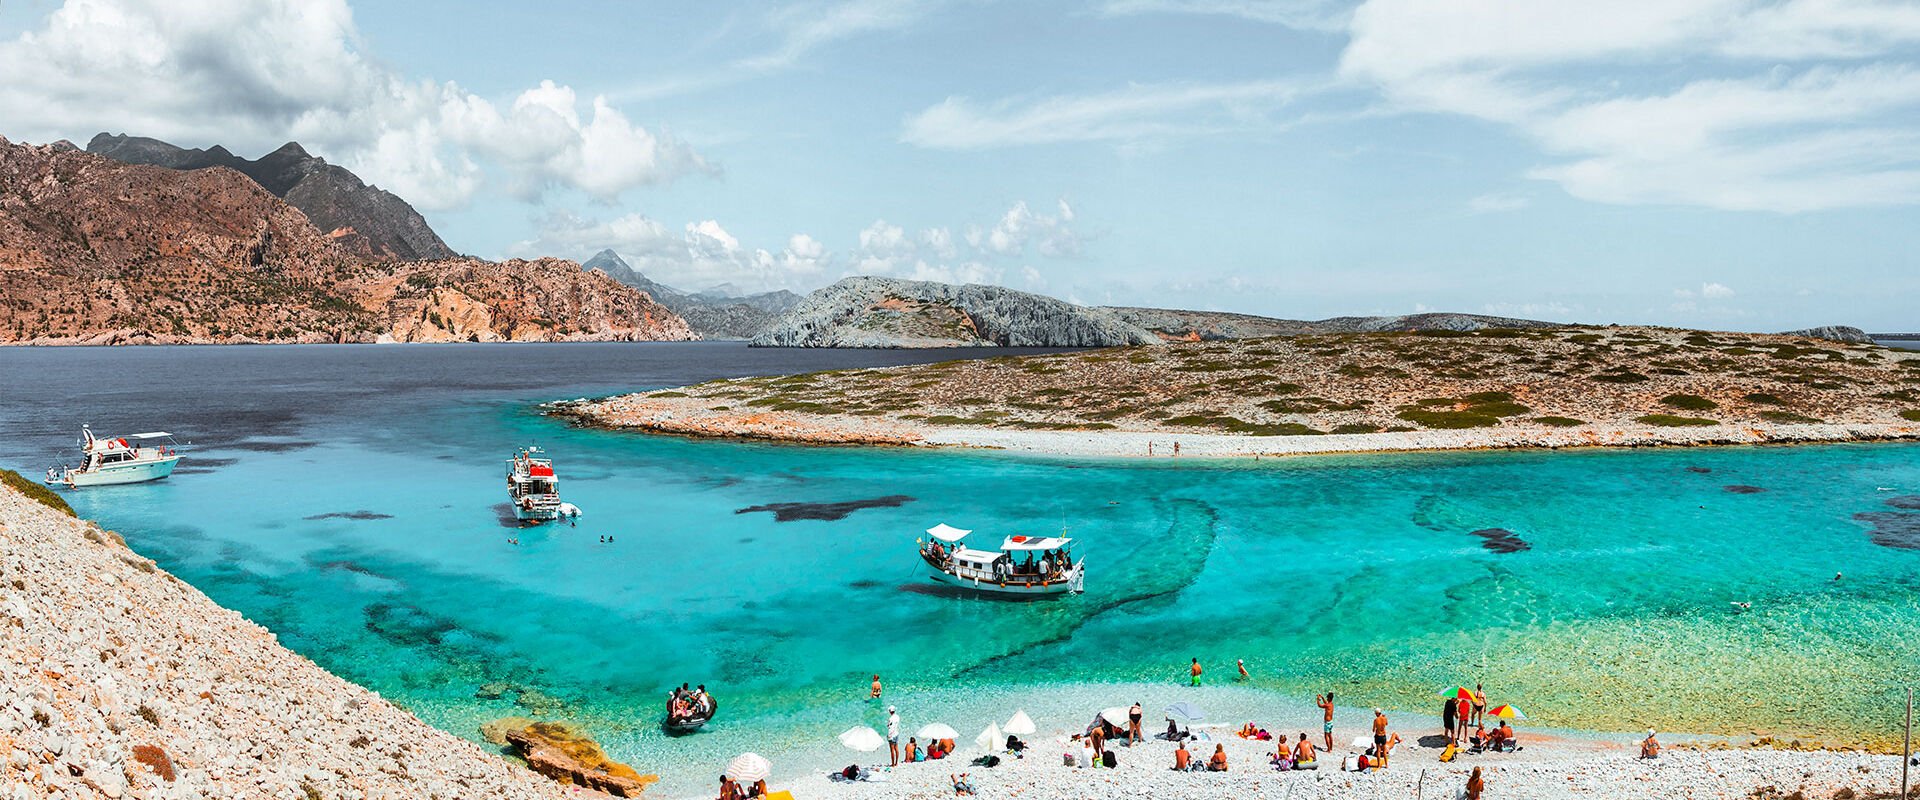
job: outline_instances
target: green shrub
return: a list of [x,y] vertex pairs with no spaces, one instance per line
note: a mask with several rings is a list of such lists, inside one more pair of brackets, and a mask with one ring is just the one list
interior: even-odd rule
[[664,391],[654,392],[648,396],[658,398],[665,398],[688,397],[687,393],[679,391],[671,391]]
[[1463,400],[1469,403],[1475,404],[1505,402],[1511,402],[1514,398],[1509,392],[1487,391],[1472,393],[1464,396]]
[[1716,420],[1693,417],[1687,417],[1664,414],[1650,414],[1636,418],[1642,423],[1659,426],[1674,427],[1695,427],[1714,426],[1720,424]]
[[1899,416],[1904,419],[1912,421],[1920,421],[1920,409],[1907,409],[1899,412]]
[[62,497],[46,486],[26,478],[11,470],[0,469],[0,483],[41,504],[72,517],[78,517]]
[[1661,398],[1660,402],[1665,405],[1683,410],[1698,411],[1704,411],[1716,409],[1719,405],[1711,400],[1696,395],[1675,393]]
[[1516,416],[1531,412],[1530,408],[1524,405],[1508,401],[1476,403],[1468,407],[1467,412],[1497,417]]
[[1756,393],[1744,394],[1743,399],[1750,403],[1781,406],[1788,405],[1786,401],[1775,395],[1767,393]]
[[1620,384],[1638,383],[1648,380],[1647,376],[1621,368],[1612,371],[1594,374],[1589,378],[1597,382]]
[[1443,411],[1424,408],[1410,408],[1401,411],[1397,416],[1402,419],[1433,429],[1462,429],[1494,426],[1499,424],[1499,417],[1467,411]]
[[1542,416],[1530,420],[1537,423],[1554,427],[1575,427],[1587,424],[1582,420],[1573,418],[1558,416]]
[[1330,433],[1337,434],[1362,434],[1379,432],[1382,429],[1378,425],[1363,423],[1349,423],[1335,427]]

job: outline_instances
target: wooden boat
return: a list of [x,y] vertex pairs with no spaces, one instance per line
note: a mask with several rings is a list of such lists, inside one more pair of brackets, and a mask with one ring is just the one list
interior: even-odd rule
[[927,530],[930,539],[921,544],[920,553],[932,581],[983,593],[1018,596],[1043,596],[1083,592],[1085,559],[1076,560],[1071,552],[1072,538],[1012,536],[1005,538],[998,550],[975,550],[961,541],[972,531],[954,528],[943,523]]

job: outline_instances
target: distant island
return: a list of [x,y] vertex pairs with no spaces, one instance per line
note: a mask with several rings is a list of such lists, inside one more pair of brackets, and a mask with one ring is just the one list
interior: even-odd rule
[[1805,337],[1611,326],[1321,334],[945,362],[929,365],[727,380],[564,405],[558,411],[592,425],[675,434],[819,443],[982,447],[1056,454],[1128,456],[1225,456],[1358,451],[1920,439],[1920,353]]

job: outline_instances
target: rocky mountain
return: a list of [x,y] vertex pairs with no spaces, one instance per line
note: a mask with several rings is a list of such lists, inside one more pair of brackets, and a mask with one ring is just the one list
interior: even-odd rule
[[1143,328],[1124,321],[1110,311],[1080,306],[1052,298],[997,286],[961,285],[866,276],[848,278],[816,291],[751,341],[755,346],[919,348],[959,346],[1104,346],[1156,343],[1161,339]]
[[584,270],[598,269],[620,282],[643,291],[684,318],[696,333],[704,339],[737,340],[750,339],[762,332],[778,317],[800,303],[802,297],[785,290],[742,296],[731,293],[724,287],[696,293],[689,293],[652,280],[633,268],[611,249],[601,251],[582,264]]
[[1126,307],[1085,307],[1044,296],[993,286],[962,286],[876,277],[849,278],[816,292],[752,342],[758,346],[847,347],[1040,346],[1109,346],[1177,341],[1205,341],[1328,333],[1445,329],[1465,331],[1487,328],[1560,328],[1558,323],[1480,315],[1435,313],[1389,317],[1342,317],[1316,321],[1286,320],[1234,313]]
[[217,145],[208,149],[185,149],[155,139],[102,133],[90,140],[86,151],[124,162],[186,171],[225,166],[242,173],[301,211],[319,228],[351,254],[367,260],[420,260],[453,258],[457,256],[410,205],[394,194],[369,185],[348,170],[310,155],[298,144],[292,141],[256,160],[246,160]]
[[1874,337],[1858,327],[1830,325],[1785,332],[1781,335],[1803,336],[1810,338],[1853,344],[1870,344],[1874,342]]
[[18,145],[0,138],[0,342],[54,344],[559,340],[638,340],[694,338],[683,320],[645,294],[564,260],[496,263],[467,258],[420,261],[368,262],[343,249],[339,237],[325,235],[301,212],[236,170],[181,170],[127,164],[67,147]]

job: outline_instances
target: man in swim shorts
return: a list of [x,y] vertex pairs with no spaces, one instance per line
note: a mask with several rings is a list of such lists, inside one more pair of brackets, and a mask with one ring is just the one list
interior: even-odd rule
[[1333,732],[1334,696],[1331,691],[1323,696],[1316,696],[1316,704],[1323,710],[1324,722],[1323,726],[1325,750],[1329,752],[1333,749]]
[[1388,719],[1381,708],[1376,707],[1374,711],[1375,715],[1373,722],[1375,753],[1383,753],[1387,743],[1387,735]]
[[1190,668],[1191,681],[1191,685],[1196,687],[1201,685],[1202,668],[1196,656],[1192,661]]

